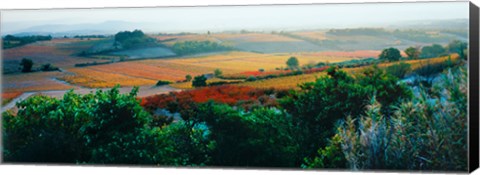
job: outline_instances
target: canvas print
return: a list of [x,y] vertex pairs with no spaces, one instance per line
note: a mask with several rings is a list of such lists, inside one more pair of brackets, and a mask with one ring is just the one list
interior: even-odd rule
[[28,10],[1,10],[2,66],[1,98],[2,128],[1,152],[3,164],[45,164],[231,168],[263,168],[366,171],[374,170],[397,171],[468,171],[468,56],[469,2],[423,2],[419,3],[376,3],[285,5],[174,7]]

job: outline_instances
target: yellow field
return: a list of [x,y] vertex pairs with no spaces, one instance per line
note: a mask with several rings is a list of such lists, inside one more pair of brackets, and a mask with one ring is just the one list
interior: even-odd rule
[[299,35],[300,36],[309,38],[317,40],[324,40],[328,38],[325,36],[325,32],[315,31],[309,31],[307,32],[294,32],[295,35]]
[[66,75],[60,78],[61,79],[69,83],[81,86],[93,88],[114,87],[117,83],[121,86],[149,85],[154,85],[157,81],[153,80],[123,75],[119,72],[115,73],[111,73],[92,69],[88,68],[75,68],[67,70],[75,75]]
[[[318,72],[320,73],[309,74],[305,74],[294,76],[290,76],[282,77],[271,79],[240,83],[235,85],[246,86],[250,86],[258,88],[268,88],[273,87],[281,89],[298,89],[298,85],[303,83],[315,81],[318,77],[326,75],[326,72]],[[433,58],[429,59],[415,60],[408,60],[404,62],[410,64],[412,69],[413,70],[417,69],[423,65],[437,63],[446,61],[448,59],[448,55],[443,57]],[[357,75],[362,72],[365,67],[360,67],[356,68],[347,68],[341,69],[352,75]],[[399,62],[392,62],[390,63],[383,63],[378,65],[378,67],[383,68],[387,67],[393,64],[397,64]],[[452,61],[460,58],[455,54],[451,56]]]
[[272,34],[264,33],[252,33],[236,34],[232,34],[222,33],[220,34],[213,34],[212,36],[222,40],[232,41],[233,40],[237,41],[252,42],[298,42],[302,40],[300,40],[284,36]]
[[309,74],[305,74],[294,76],[289,76],[270,79],[247,82],[236,84],[234,85],[245,86],[249,86],[257,88],[271,88],[273,87],[277,89],[298,89],[298,84],[299,84],[307,82],[312,82],[316,80],[319,77],[326,75],[326,72],[321,72],[317,73]]
[[[412,60],[407,60],[403,62],[407,63],[412,65],[411,66],[412,70],[413,70],[417,69],[423,65],[430,64],[439,63],[448,60],[449,56],[444,56],[442,57],[432,58],[428,59]],[[379,64],[379,67],[386,67],[397,63],[395,62],[391,62],[393,63],[389,63]],[[452,54],[451,56],[451,60],[454,61],[458,60],[459,58],[458,54]]]
[[[286,62],[290,56],[295,56],[298,58],[300,65],[307,64],[314,64],[320,62],[338,62],[353,59],[349,57],[324,56],[295,54],[262,54],[246,52],[228,52],[215,55],[169,59],[154,59],[124,62],[110,64],[68,69],[67,71],[74,73],[74,75],[68,75],[61,78],[67,82],[77,85],[96,88],[101,87],[111,87],[118,83],[123,86],[144,85],[154,84],[159,80],[165,80],[174,82],[184,80],[186,75],[196,76],[202,74],[213,73],[215,69],[220,69],[224,75],[233,74],[248,71],[256,71],[261,68],[267,71],[271,71],[280,68],[286,67]],[[182,83],[171,85],[183,89],[188,89],[192,85],[182,85]]]
[[202,57],[175,59],[169,60],[168,62],[198,67],[213,69],[217,68],[222,70],[224,74],[231,74],[243,72],[248,71],[256,71],[259,69],[263,69],[266,71],[274,70],[277,68],[286,67],[286,62],[290,56],[296,56],[299,61],[300,65],[309,64],[314,64],[320,62],[325,62],[327,61],[331,63],[344,61],[353,59],[350,57],[318,56],[304,56],[300,53],[296,54],[263,54],[244,52],[229,52],[229,53],[218,55],[214,55]]

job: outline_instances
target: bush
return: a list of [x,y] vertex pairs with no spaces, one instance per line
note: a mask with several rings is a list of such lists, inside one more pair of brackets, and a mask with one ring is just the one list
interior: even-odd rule
[[411,69],[411,65],[407,63],[403,62],[399,62],[401,63],[394,64],[386,68],[386,72],[392,75],[401,79],[405,77],[409,72],[410,74]]
[[145,46],[156,45],[155,39],[151,38],[146,35],[140,30],[135,30],[131,32],[129,31],[118,32],[114,37],[115,41],[114,46],[118,47],[117,46],[119,43],[123,49],[133,48]]
[[58,71],[59,69],[59,68],[54,66],[49,63],[45,64],[43,64],[41,68],[42,71]]
[[208,83],[208,86],[218,86],[220,85],[233,84],[238,82],[234,82],[222,81],[218,81],[214,82]]
[[424,46],[421,51],[420,57],[423,58],[430,58],[442,56],[445,54],[446,54],[446,49],[442,46],[438,44],[434,44],[430,46]]
[[[357,116],[363,113],[365,106],[369,104],[369,99],[374,95],[381,97],[381,103],[389,106],[398,102],[403,98],[409,98],[410,92],[403,84],[398,84],[397,79],[387,74],[377,67],[366,69],[363,73],[364,75],[355,79],[344,72],[335,67],[330,67],[327,71],[328,76],[321,77],[314,82],[304,84],[299,87],[303,90],[299,92],[294,92],[290,95],[280,100],[281,106],[287,110],[293,117],[294,121],[302,130],[299,137],[302,146],[300,150],[304,151],[303,156],[308,157],[315,155],[317,150],[326,146],[328,138],[331,138],[334,134],[334,128],[335,124],[339,119],[343,119],[349,115]],[[387,106],[385,110],[388,111]]]
[[181,42],[177,42],[170,48],[178,55],[184,55],[200,53],[209,52],[219,51],[223,51],[234,50],[231,47],[220,44],[216,42],[208,41],[185,41]]
[[219,69],[215,69],[214,72],[215,77],[221,77],[223,72]]
[[173,82],[163,80],[159,80],[156,84],[156,86],[161,86],[170,84]]
[[268,109],[262,108],[255,110],[251,113],[243,113],[242,111],[236,110],[226,105],[215,104],[210,102],[199,106],[199,112],[195,114],[204,122],[211,132],[210,137],[215,143],[215,148],[212,152],[212,166],[238,166],[271,167],[294,167],[297,160],[298,144],[295,142],[293,134],[293,126],[288,115],[282,112],[272,109]]
[[250,81],[255,81],[258,79],[254,76],[249,76],[245,81],[249,82]]
[[22,72],[31,72],[32,70],[33,64],[34,64],[32,60],[31,59],[23,58],[20,63],[20,64],[22,67]]
[[351,169],[390,169],[466,171],[468,166],[467,159],[468,150],[467,137],[467,94],[466,87],[467,78],[465,69],[461,69],[448,72],[444,77],[443,82],[434,88],[434,93],[429,94],[425,89],[421,89],[419,98],[404,101],[397,106],[393,116],[389,118],[380,112],[381,105],[373,100],[365,115],[357,120],[349,118],[339,127],[337,133],[341,138],[342,151]]
[[188,74],[185,76],[186,83],[187,82],[188,82],[192,80],[192,76]]
[[195,76],[193,81],[192,82],[192,86],[195,87],[202,87],[207,86],[206,80],[208,79],[203,75],[198,75],[200,76]]
[[379,56],[379,59],[383,60],[394,61],[398,61],[401,57],[400,51],[398,49],[394,48],[387,48],[389,49],[384,49]]
[[142,134],[150,120],[148,113],[141,107],[136,99],[138,88],[134,88],[129,94],[119,94],[118,87],[105,92],[100,90],[93,94],[79,95],[69,91],[61,100],[44,96],[34,96],[16,104],[19,110],[16,116],[8,112],[3,113],[3,123],[4,162],[40,162],[73,163],[81,162],[94,163],[145,163],[149,159],[142,141],[145,139]]

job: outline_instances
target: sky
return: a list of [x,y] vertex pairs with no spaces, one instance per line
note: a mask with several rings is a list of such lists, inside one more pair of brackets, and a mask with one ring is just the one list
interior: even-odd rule
[[101,23],[107,21],[119,21],[149,24],[155,24],[153,29],[150,25],[150,30],[156,30],[162,32],[185,32],[207,30],[217,31],[226,30],[238,30],[242,29],[253,30],[283,30],[305,28],[338,28],[361,27],[367,25],[377,25],[397,23],[413,20],[468,19],[468,2],[422,2],[420,3],[374,3],[352,4],[328,4],[306,5],[240,6],[189,7],[129,8],[81,9],[39,10],[6,10],[1,12],[1,27],[2,33],[21,31],[34,26],[47,25],[67,25]]

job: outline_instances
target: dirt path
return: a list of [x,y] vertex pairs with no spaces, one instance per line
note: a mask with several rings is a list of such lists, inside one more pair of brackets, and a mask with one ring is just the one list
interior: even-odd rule
[[7,104],[4,106],[2,106],[1,111],[2,113],[7,110],[12,108],[15,107],[15,104],[20,101],[24,100],[31,96],[35,94],[35,92],[27,92],[13,99]]
[[[19,96],[20,97],[15,98],[10,102],[4,106],[2,106],[1,111],[2,113],[7,110],[14,108],[16,103],[20,101],[24,100],[33,95],[44,95],[56,98],[62,98],[64,95],[68,90],[52,90],[48,91],[40,91],[26,92]],[[177,91],[181,91],[180,89],[174,88],[168,85],[163,85],[165,86],[141,86],[139,87],[139,91],[137,95],[139,97],[144,97],[159,94],[167,93]],[[79,89],[75,89],[74,92],[78,94],[82,94],[82,95],[94,92],[98,90],[102,90],[105,91],[110,89],[112,88],[101,88],[97,89],[87,88],[80,88],[76,87]],[[134,88],[132,87],[122,87],[118,89],[121,94],[128,93]]]

